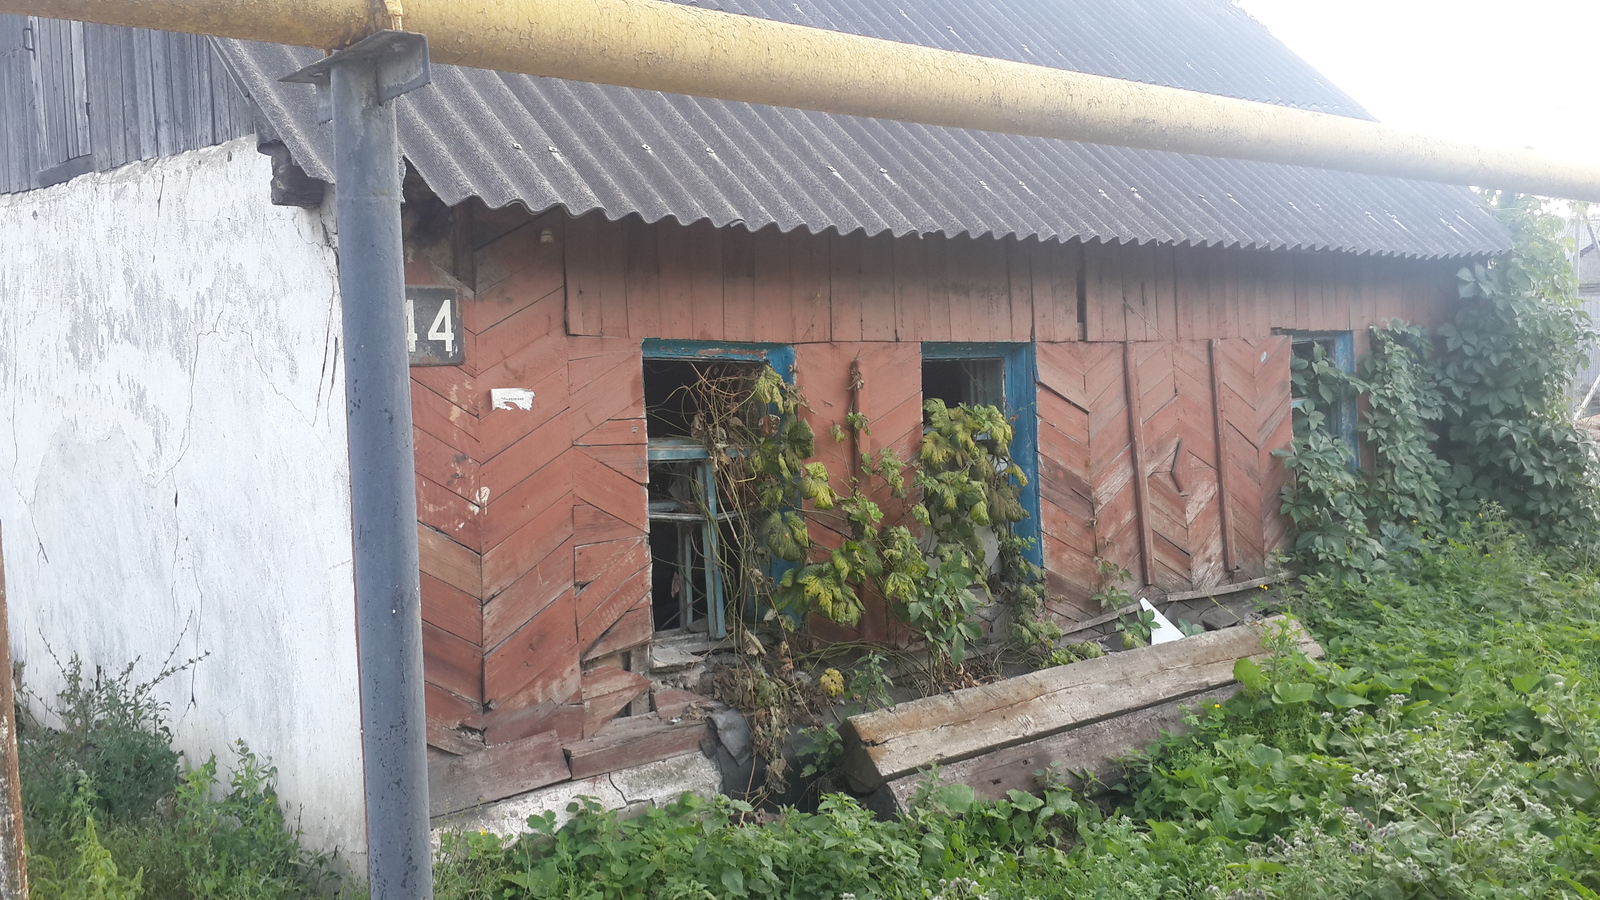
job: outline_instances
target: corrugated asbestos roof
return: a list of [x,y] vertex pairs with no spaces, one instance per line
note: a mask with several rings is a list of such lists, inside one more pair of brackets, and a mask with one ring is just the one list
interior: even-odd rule
[[[1330,250],[1428,258],[1494,253],[1509,248],[1509,235],[1468,189],[1314,169],[900,123],[437,65],[432,84],[398,101],[402,152],[434,191],[451,206],[475,195],[492,208],[518,201],[535,212],[559,206],[579,215],[598,209],[613,219],[625,216],[795,229],[1019,237]],[[725,11],[1364,118],[1367,113],[1225,0],[720,0]],[[316,51],[222,39],[218,47],[306,172],[331,182],[331,128],[315,124],[313,89],[276,80],[318,58]]]

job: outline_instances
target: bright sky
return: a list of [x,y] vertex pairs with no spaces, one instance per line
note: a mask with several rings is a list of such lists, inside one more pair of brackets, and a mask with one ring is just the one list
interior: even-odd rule
[[1600,163],[1600,0],[1233,0],[1303,58],[1385,123],[1441,136],[1489,144],[1532,148],[1556,155]]

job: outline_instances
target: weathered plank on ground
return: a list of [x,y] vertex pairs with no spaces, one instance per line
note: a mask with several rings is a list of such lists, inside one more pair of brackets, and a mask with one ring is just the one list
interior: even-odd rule
[[554,734],[544,733],[487,748],[470,754],[437,760],[429,764],[429,798],[430,816],[439,816],[567,780],[571,777],[559,740]]
[[658,714],[627,717],[613,721],[592,738],[569,744],[565,747],[573,778],[581,779],[699,750],[701,740],[706,734],[705,722],[699,720],[665,721]]
[[[841,728],[844,745],[842,769],[854,790],[865,792],[931,765],[963,760],[998,748],[1011,746],[1154,705],[1220,687],[1232,681],[1233,665],[1238,659],[1268,655],[1261,641],[1266,629],[1288,623],[1276,617],[1260,623],[1193,636],[1180,641],[1133,650],[1039,671],[1000,682],[913,701],[848,719]],[[1321,649],[1301,631],[1297,643],[1309,655],[1320,655]]]
[[[1157,741],[1163,732],[1183,732],[1183,719],[1187,710],[1225,701],[1241,689],[1235,684],[1168,702],[940,767],[930,775],[940,784],[966,784],[980,797],[1002,800],[1010,789],[1036,793],[1041,788],[1035,773],[1056,765],[1074,790],[1082,790],[1087,782],[1081,775],[1087,772],[1099,783],[1110,786],[1120,774],[1118,760]],[[898,810],[906,811],[930,774],[926,771],[890,781],[885,787],[894,797]]]

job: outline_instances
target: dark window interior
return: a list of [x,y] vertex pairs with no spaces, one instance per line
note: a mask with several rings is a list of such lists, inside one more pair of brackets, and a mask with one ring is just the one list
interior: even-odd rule
[[699,411],[697,387],[703,379],[717,379],[732,375],[755,375],[759,370],[759,363],[721,360],[670,359],[648,359],[644,359],[644,389],[648,436],[652,439],[692,436],[695,417]]
[[1320,346],[1327,358],[1332,359],[1335,354],[1335,348],[1336,337],[1320,337],[1318,338],[1295,338],[1292,342],[1292,351],[1297,358],[1309,362],[1314,359],[1316,347]]
[[[678,359],[645,359],[644,386],[648,438],[652,454],[673,456],[650,462],[647,491],[650,520],[649,542],[652,561],[652,613],[655,630],[705,631],[712,602],[722,604],[726,596],[740,597],[739,586],[707,574],[718,570],[706,558],[714,545],[725,559],[736,557],[743,530],[740,522],[722,517],[714,524],[705,517],[716,501],[706,496],[711,463],[693,437],[705,382],[732,376],[755,376],[760,363],[722,360]],[[738,390],[737,384],[728,383],[723,389]]]
[[1004,368],[1002,359],[924,359],[922,366],[922,391],[924,400],[933,399],[943,400],[947,406],[986,404],[1004,408]]

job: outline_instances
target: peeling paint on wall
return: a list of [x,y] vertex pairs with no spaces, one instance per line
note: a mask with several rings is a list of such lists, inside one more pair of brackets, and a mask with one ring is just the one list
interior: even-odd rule
[[285,809],[315,847],[342,850],[360,870],[364,832],[348,481],[336,265],[330,214],[269,205],[270,162],[249,139],[80,178],[49,189],[0,197],[0,403],[10,427],[0,426],[0,503],[14,652],[33,691],[49,697],[60,684],[54,661],[77,653],[90,665],[120,666],[138,658],[138,675],[151,676],[169,658],[208,657],[162,686],[179,746],[193,765],[214,753],[226,763],[231,741],[241,738],[278,767]]

